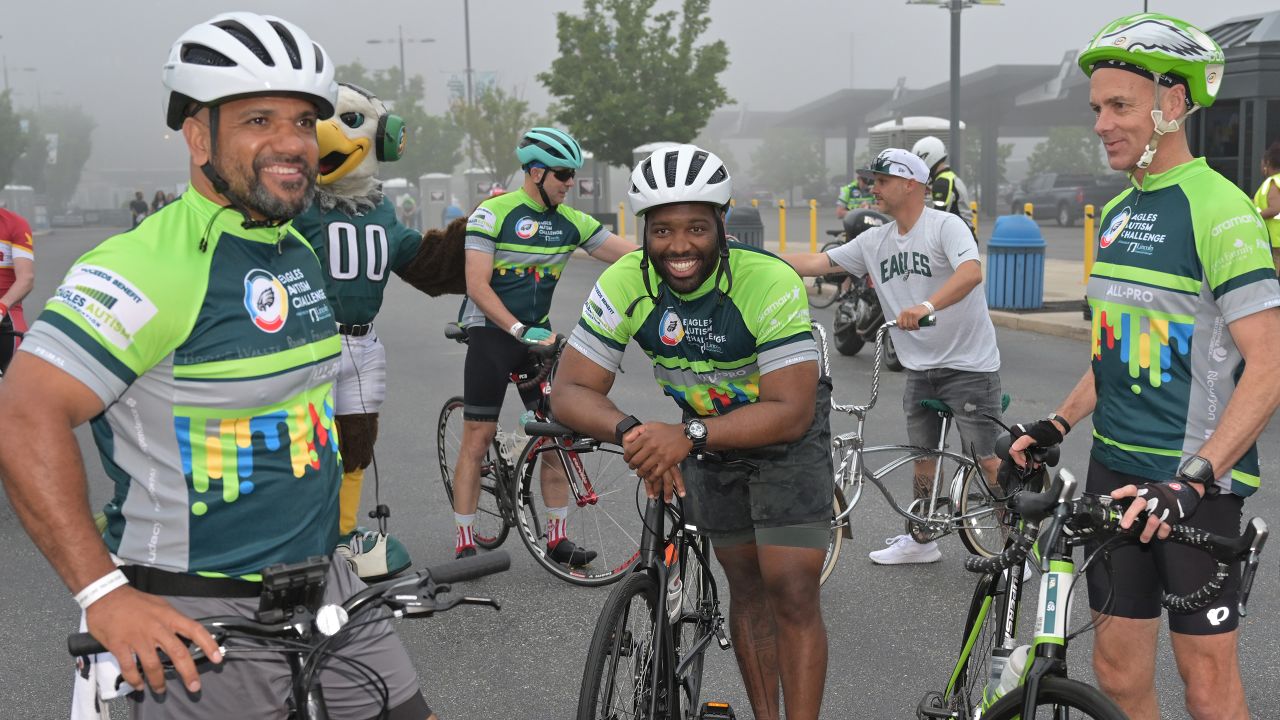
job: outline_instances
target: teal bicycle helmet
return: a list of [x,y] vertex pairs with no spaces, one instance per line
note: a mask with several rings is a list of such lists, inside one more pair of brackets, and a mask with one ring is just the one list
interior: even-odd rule
[[531,164],[538,163],[549,168],[567,168],[576,170],[582,168],[583,164],[582,150],[576,140],[568,134],[558,129],[546,127],[534,127],[524,134],[517,149],[517,156],[522,166],[527,170]]

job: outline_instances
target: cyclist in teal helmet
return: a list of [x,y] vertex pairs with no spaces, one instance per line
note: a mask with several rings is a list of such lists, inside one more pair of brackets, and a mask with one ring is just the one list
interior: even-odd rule
[[[590,216],[563,203],[577,170],[582,167],[582,149],[567,133],[551,128],[533,128],[523,135],[516,153],[525,171],[523,185],[513,191],[484,200],[471,215],[466,226],[466,295],[458,322],[468,330],[469,342],[464,371],[464,424],[462,444],[454,474],[455,554],[460,557],[476,554],[474,530],[482,458],[493,441],[510,374],[528,364],[527,345],[553,342],[548,315],[556,285],[568,260],[579,246],[596,258],[610,263],[636,248]],[[570,566],[586,566],[596,557],[596,551],[575,545],[567,536],[573,529],[568,513],[568,486],[563,473],[555,471],[554,459],[542,473],[541,488],[547,512],[547,557]],[[530,410],[539,400],[536,390],[521,397]]]
[[[1091,364],[1073,390],[1047,419],[1015,426],[1015,451],[1035,443],[1054,444],[1088,417],[1093,439],[1086,491],[1133,499],[1121,523],[1131,527],[1140,511],[1149,511],[1139,542],[1110,548],[1110,568],[1099,562],[1088,570],[1089,604],[1098,622],[1093,653],[1094,672],[1103,690],[1134,720],[1162,717],[1154,682],[1162,592],[1185,593],[1212,578],[1216,564],[1204,553],[1148,540],[1169,535],[1169,524],[1181,523],[1225,536],[1239,536],[1244,499],[1260,488],[1257,440],[1280,401],[1280,289],[1270,255],[1268,235],[1256,208],[1236,185],[1191,154],[1182,122],[1197,109],[1213,104],[1222,82],[1225,55],[1201,29],[1165,14],[1146,13],[1117,19],[1098,32],[1078,57],[1080,66],[1090,78],[1090,103],[1111,169],[1129,173],[1133,184],[1103,208],[1087,294],[1093,317]],[[1191,717],[1245,720],[1249,715],[1238,659],[1239,568],[1233,568],[1217,601],[1205,611],[1169,615],[1170,637]]]

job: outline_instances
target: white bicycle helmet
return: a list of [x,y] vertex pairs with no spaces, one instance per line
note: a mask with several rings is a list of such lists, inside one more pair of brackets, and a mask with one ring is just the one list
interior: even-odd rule
[[912,148],[912,153],[921,158],[931,171],[936,165],[947,157],[947,153],[945,145],[942,140],[934,136],[926,136],[915,143]]
[[633,171],[628,196],[633,215],[641,216],[653,207],[670,204],[696,202],[722,207],[727,205],[732,195],[732,181],[724,164],[715,154],[690,144],[663,147],[639,163]]
[[167,125],[174,130],[180,130],[192,104],[207,105],[253,95],[298,95],[314,101],[321,120],[333,115],[337,94],[333,65],[324,50],[296,25],[276,17],[247,12],[232,12],[219,15],[184,32],[173,45],[163,69],[162,80],[168,91],[164,104]]

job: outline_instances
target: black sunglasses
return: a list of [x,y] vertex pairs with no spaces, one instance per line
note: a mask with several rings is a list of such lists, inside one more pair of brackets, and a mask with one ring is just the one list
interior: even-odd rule
[[576,170],[572,169],[554,169],[548,168],[547,171],[555,177],[559,182],[567,182],[573,179],[576,174]]

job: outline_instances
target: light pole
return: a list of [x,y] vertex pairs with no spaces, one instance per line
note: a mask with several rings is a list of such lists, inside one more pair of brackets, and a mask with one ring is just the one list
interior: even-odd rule
[[398,39],[370,39],[366,41],[369,44],[398,43],[399,49],[399,66],[401,71],[400,82],[400,88],[402,97],[407,91],[407,80],[404,51],[404,46],[406,42],[411,43],[431,43],[435,42],[435,38],[410,38],[406,39],[403,34],[403,27],[398,25]]
[[951,167],[958,170],[961,166],[963,149],[960,142],[959,117],[961,14],[963,10],[976,5],[1003,5],[1002,0],[907,0],[907,4],[917,4],[938,6],[949,11],[951,15],[950,90],[950,105],[948,153]]
[[473,78],[472,80],[473,71],[471,61],[470,28],[469,19],[469,0],[464,0],[464,24],[465,44],[466,66],[465,70],[466,80],[467,103],[470,107],[473,103]]

